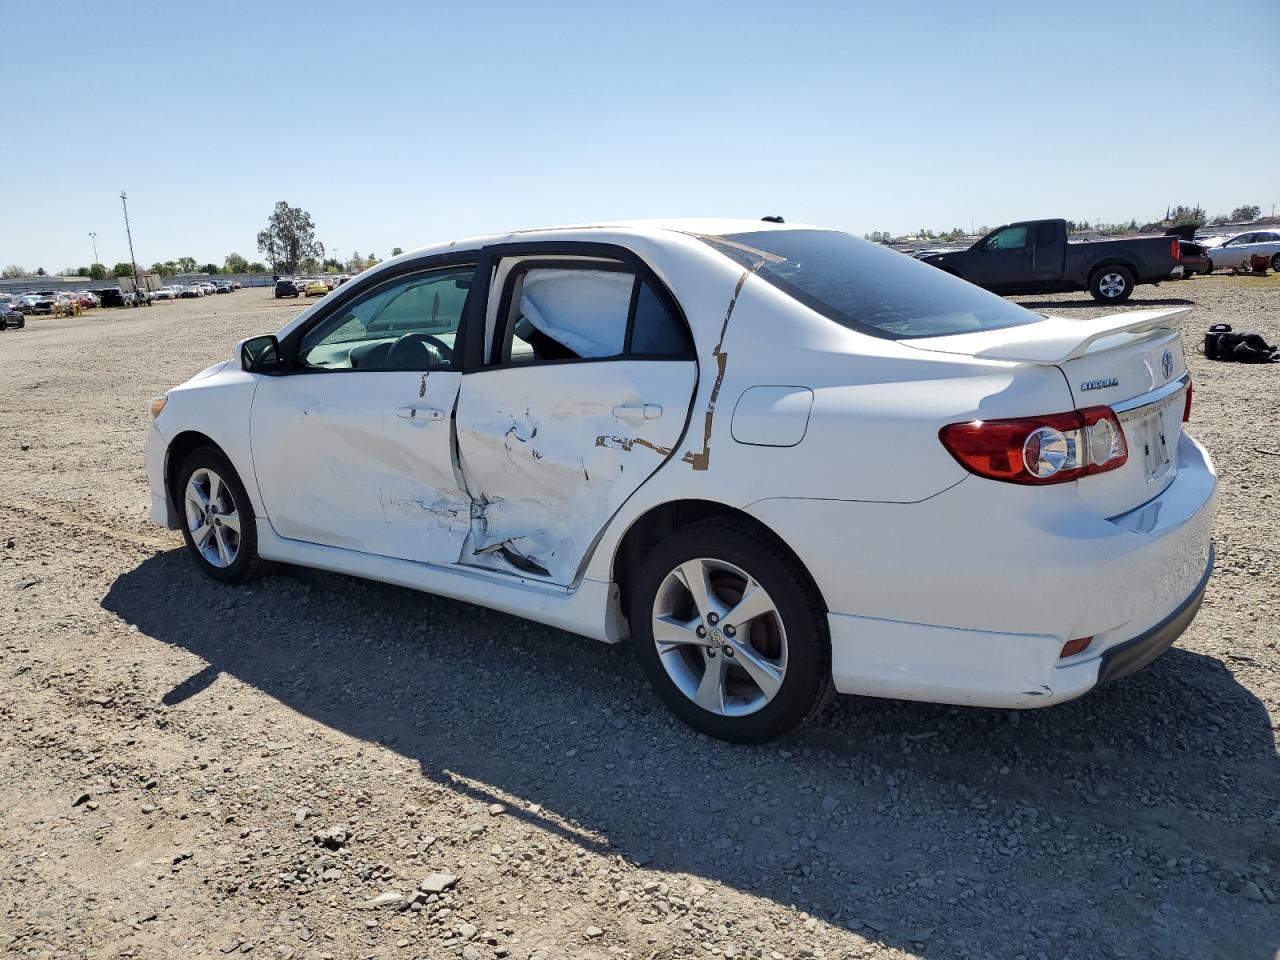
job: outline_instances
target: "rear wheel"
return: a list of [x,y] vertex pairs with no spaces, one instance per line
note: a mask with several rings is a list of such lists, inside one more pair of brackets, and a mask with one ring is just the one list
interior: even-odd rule
[[771,537],[742,520],[724,518],[704,521],[680,529],[650,551],[638,573],[629,608],[635,653],[663,702],[684,722],[706,735],[733,742],[760,743],[780,736],[819,712],[831,692],[831,651],[825,608],[812,583],[796,561]]
[[226,457],[215,447],[206,446],[193,451],[183,463],[178,475],[177,499],[184,540],[198,567],[211,578],[226,583],[242,583],[252,578],[258,571],[260,563],[256,548],[256,528],[252,508],[242,482]]
[[1105,266],[1096,271],[1090,282],[1090,291],[1095,300],[1110,303],[1126,301],[1131,295],[1134,288],[1133,274],[1127,268],[1119,266]]
[[1273,272],[1280,272],[1280,253],[1276,253],[1271,259],[1271,268]]

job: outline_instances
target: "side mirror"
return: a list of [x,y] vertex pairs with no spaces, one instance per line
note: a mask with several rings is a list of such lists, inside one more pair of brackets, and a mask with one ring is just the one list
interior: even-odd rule
[[277,337],[272,334],[248,339],[241,342],[238,350],[241,369],[248,372],[271,375],[282,373],[284,369],[283,359]]

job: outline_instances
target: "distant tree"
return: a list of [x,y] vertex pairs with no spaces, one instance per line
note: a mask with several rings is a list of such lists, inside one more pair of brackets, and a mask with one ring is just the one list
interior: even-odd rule
[[366,269],[371,267],[381,262],[381,260],[375,254],[371,253],[365,259],[365,265]]
[[28,271],[24,267],[17,265],[10,265],[5,267],[0,273],[0,278],[7,279],[14,279],[23,277],[28,275]]
[[153,263],[150,268],[150,272],[156,275],[164,277],[173,276],[178,272],[176,263],[172,261]]
[[108,275],[107,267],[100,263],[95,263],[89,266],[89,277],[95,281],[101,281],[106,279]]
[[350,272],[357,273],[363,271],[365,264],[364,258],[357,252],[353,251],[352,255],[347,259],[346,267]]
[[404,252],[402,248],[397,246],[392,248],[390,256],[395,257],[400,255]]
[[92,275],[89,267],[79,267],[76,271],[76,275],[80,277],[88,278]]
[[330,257],[323,260],[323,269],[327,272],[337,272],[344,268],[343,267],[342,263],[334,258]]
[[256,262],[249,263],[245,272],[252,273],[267,273],[268,269],[263,263],[255,261]]
[[133,267],[131,263],[127,262],[118,262],[112,269],[111,273],[113,277],[117,278],[129,276],[133,276]]
[[197,262],[193,257],[187,256],[176,259],[176,264],[178,268],[178,272],[187,273],[194,273],[197,269]]
[[1190,224],[1201,225],[1205,223],[1207,219],[1205,212],[1199,205],[1191,206],[1185,206],[1180,204],[1169,211],[1166,217],[1166,222],[1173,226],[1190,225]]
[[1231,217],[1225,214],[1219,214],[1210,220],[1210,225],[1213,226],[1223,225],[1231,222]]
[[1249,222],[1258,218],[1261,213],[1261,207],[1254,205],[1246,205],[1235,208],[1231,214],[1231,220],[1238,222]]
[[218,274],[221,272],[219,266],[215,263],[206,263],[199,268],[199,272],[212,275]]
[[247,272],[249,264],[247,260],[237,253],[231,253],[226,256],[224,269],[227,274],[239,274]]
[[68,277],[74,277],[80,275],[77,270],[85,268],[66,267],[58,273],[59,276]]
[[268,257],[275,269],[287,274],[296,272],[301,262],[308,259],[319,260],[324,256],[324,246],[315,239],[315,227],[310,214],[299,207],[291,207],[286,201],[278,201],[265,229],[257,233],[257,248]]
[[35,275],[43,277],[47,275],[46,270],[42,267],[38,267]]

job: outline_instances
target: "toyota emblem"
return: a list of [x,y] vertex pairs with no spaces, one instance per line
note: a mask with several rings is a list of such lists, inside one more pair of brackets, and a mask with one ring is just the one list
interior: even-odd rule
[[1162,357],[1162,370],[1164,378],[1167,380],[1172,377],[1173,369],[1173,357],[1170,350],[1165,350]]

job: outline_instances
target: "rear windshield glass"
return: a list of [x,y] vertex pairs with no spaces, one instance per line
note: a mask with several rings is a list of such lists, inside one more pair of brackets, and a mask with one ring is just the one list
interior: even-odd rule
[[704,241],[808,307],[845,327],[880,337],[898,339],[941,336],[1017,326],[1042,320],[1041,316],[908,256],[842,232],[819,230],[775,230],[702,237]]

